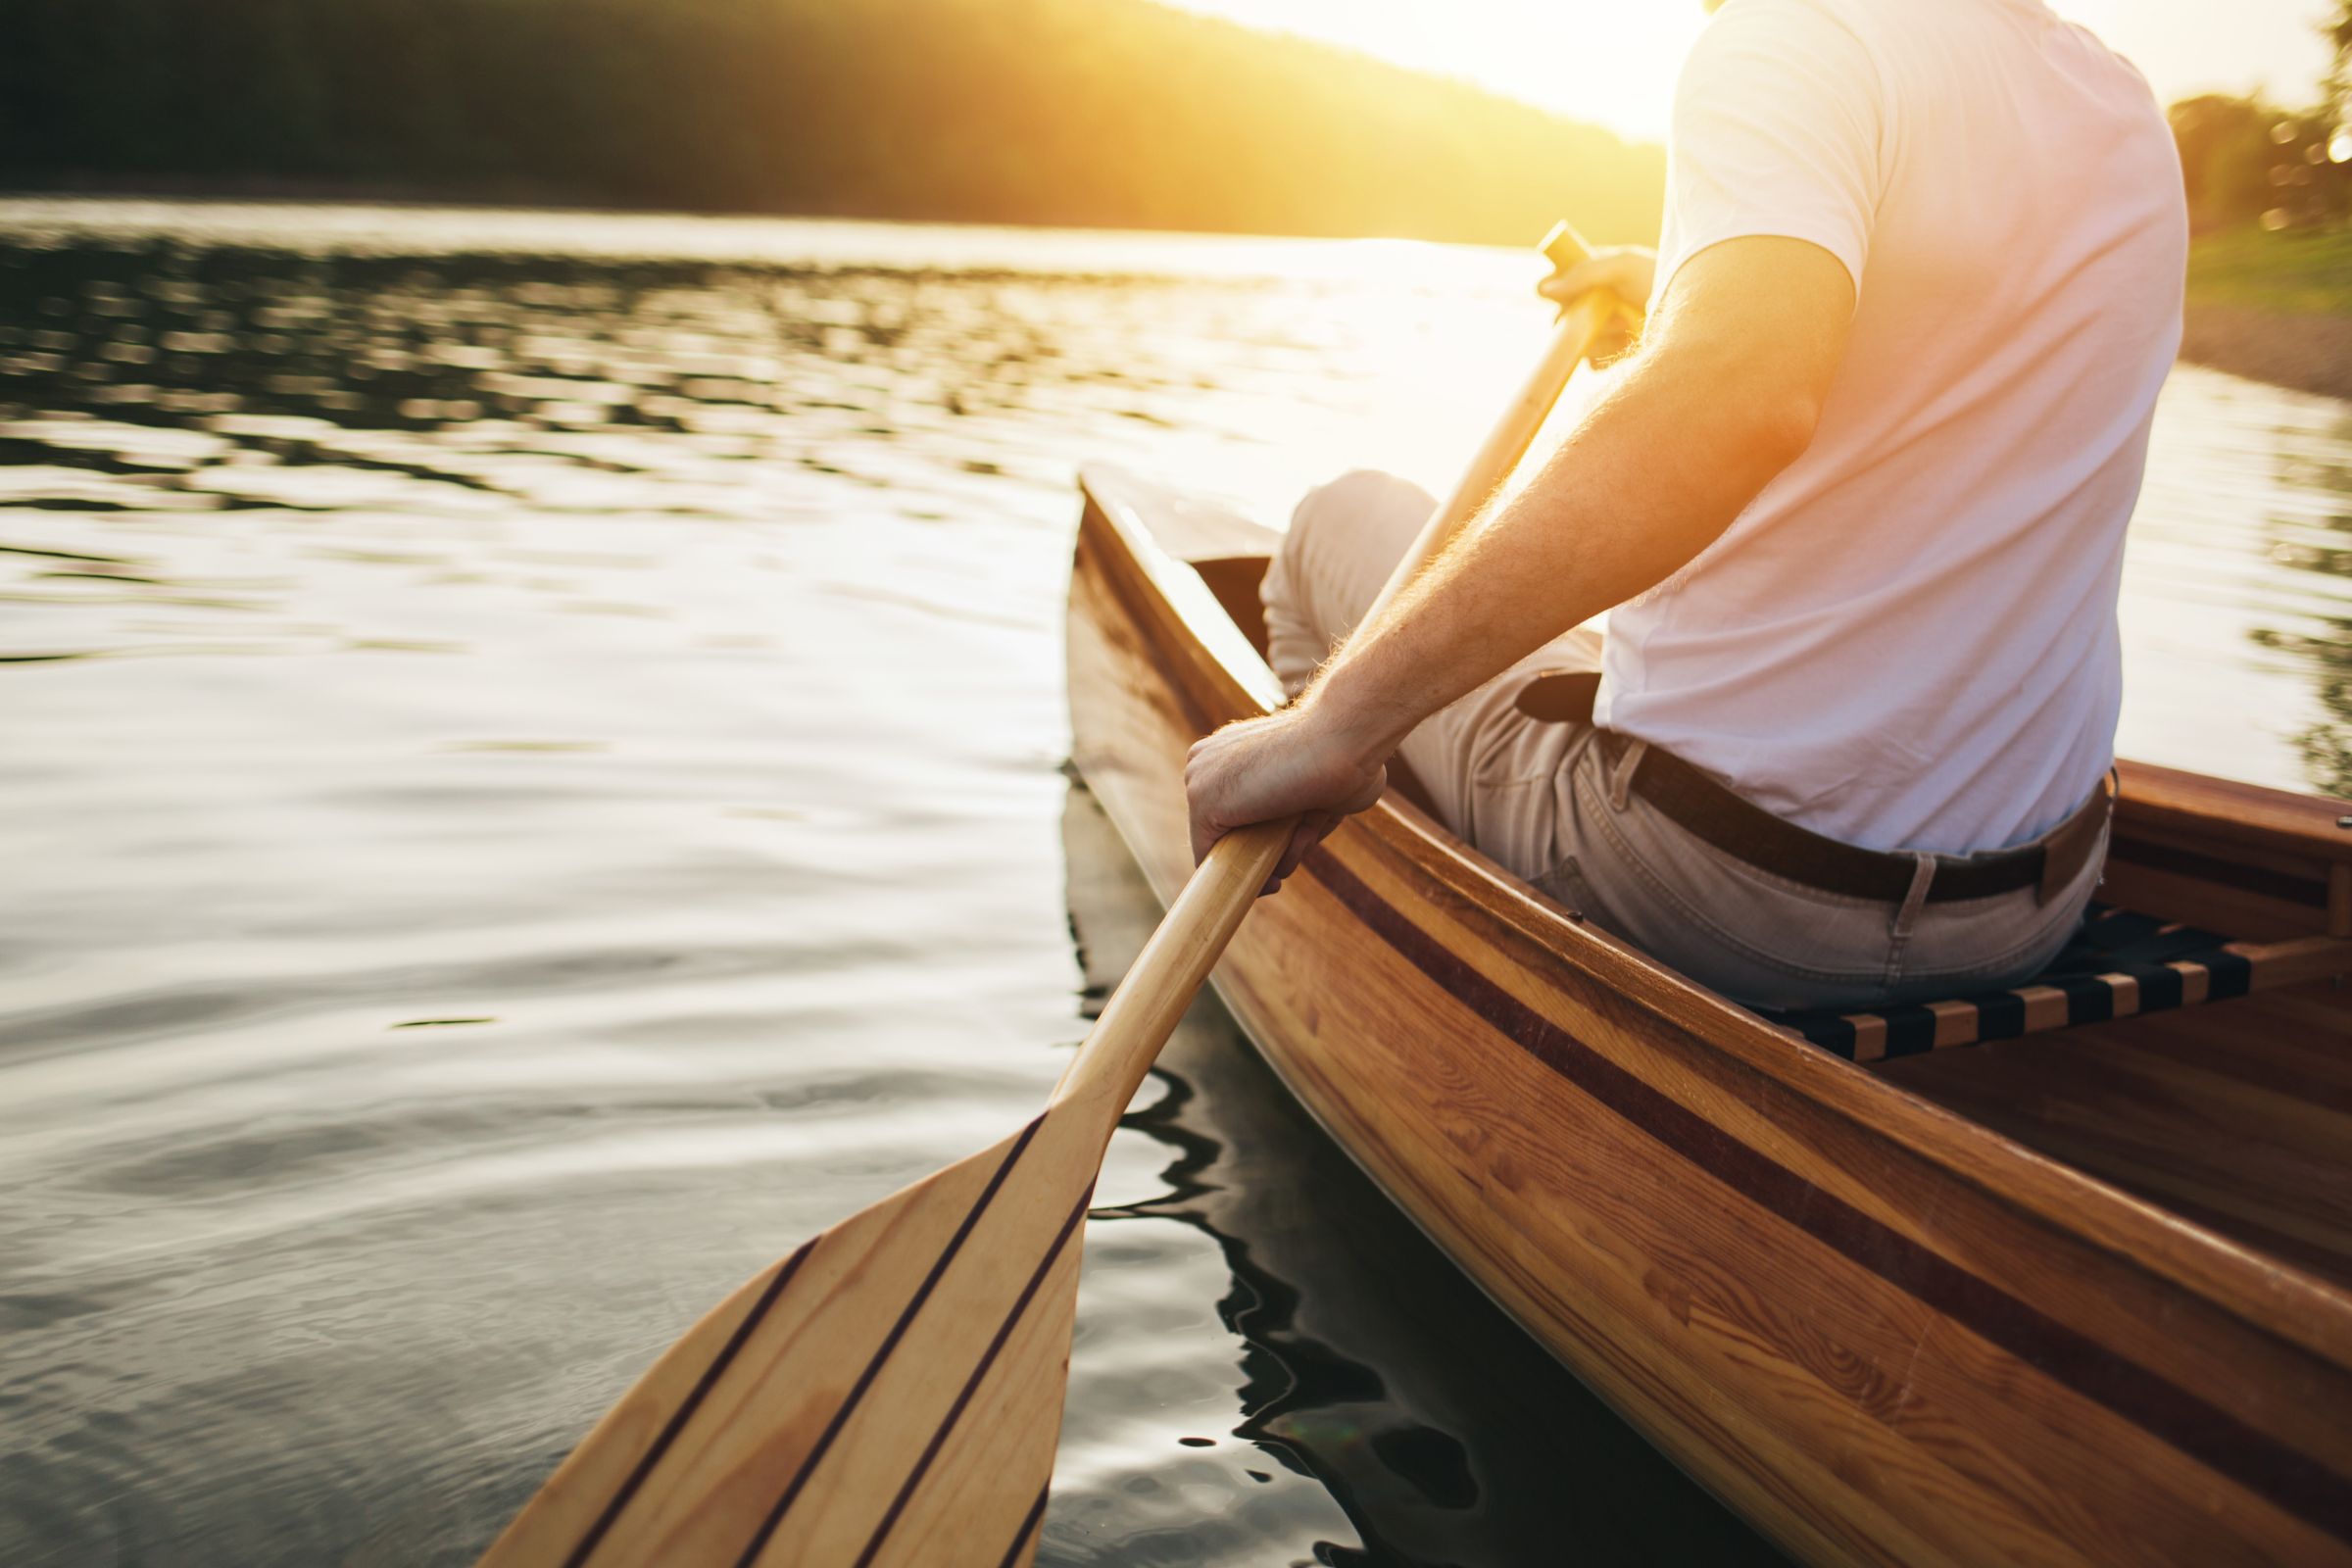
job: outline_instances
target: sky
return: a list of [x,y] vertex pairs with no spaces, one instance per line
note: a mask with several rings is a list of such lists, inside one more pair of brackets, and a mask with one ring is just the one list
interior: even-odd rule
[[[1423,70],[1454,75],[1638,138],[1662,139],[1677,65],[1705,19],[1698,0],[1169,0],[1173,4],[1262,27],[1323,38]],[[2137,65],[2166,103],[2203,91],[2246,92],[2258,87],[2290,106],[2315,100],[2328,54],[2316,29],[2330,0],[2050,0],[2059,13],[2088,25]]]

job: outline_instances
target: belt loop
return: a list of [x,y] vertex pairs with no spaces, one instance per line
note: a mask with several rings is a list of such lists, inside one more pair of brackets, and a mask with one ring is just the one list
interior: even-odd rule
[[1891,923],[1889,946],[1884,983],[1891,988],[1900,978],[1904,956],[1917,918],[1928,898],[1937,864],[1935,855],[1913,854],[1914,867],[1910,887]]
[[1635,773],[1646,754],[1648,742],[1636,738],[1631,740],[1614,763],[1609,778],[1608,800],[1612,809],[1622,811],[1627,808],[1630,789]]
[[1909,889],[1894,918],[1891,935],[1898,943],[1908,939],[1918,916],[1928,898],[1936,867],[1936,859],[1934,855],[1922,853],[1913,855],[1915,866]]
[[[2103,822],[2103,826],[2110,835],[2111,844],[2114,819],[2121,796],[2120,764],[2111,761],[2107,776],[2108,788]],[[2094,884],[2094,891],[2105,886],[2106,858],[2102,856],[2100,870]]]

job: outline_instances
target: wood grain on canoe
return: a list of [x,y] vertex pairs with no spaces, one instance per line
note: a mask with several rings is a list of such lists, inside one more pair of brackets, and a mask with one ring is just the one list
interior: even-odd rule
[[[1799,1044],[1577,922],[1409,809],[1387,803],[1345,826],[1232,948],[1216,978],[1229,1004],[1293,1091],[1460,1265],[1687,1468],[1802,1557],[1825,1561],[2352,1560],[2352,1302],[2328,1283]],[[1143,538],[1153,493],[1107,479],[1082,528],[1069,620],[1077,760],[1162,893],[1182,874],[1182,802],[1153,761],[1263,700],[1264,668],[1201,586]]]

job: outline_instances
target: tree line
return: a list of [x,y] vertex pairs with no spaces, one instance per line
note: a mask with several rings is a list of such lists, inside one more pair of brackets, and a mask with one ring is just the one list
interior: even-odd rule
[[[12,0],[0,9],[0,182],[20,188],[248,190],[1002,222],[1524,242],[1566,215],[1597,240],[1647,240],[1656,234],[1664,153],[1495,95],[1301,38],[1275,36],[1136,0]],[[2196,226],[2321,227],[2352,215],[2352,0],[2334,0],[2335,68],[2319,104],[2291,110],[2255,98],[2201,95],[2170,110]]]
[[1303,39],[1273,36],[1135,0],[12,0],[0,10],[0,181],[21,188],[276,190],[978,221],[1528,242],[1565,214],[1597,240],[1646,240],[1657,228],[1663,152],[1478,89]]
[[2326,227],[2352,218],[2352,0],[2337,0],[2335,14],[2322,27],[2333,49],[2333,62],[2318,102],[2301,108],[2282,107],[2259,96],[2202,95],[2174,104],[2168,115],[2180,152],[2192,221],[2202,231],[2258,222],[2272,230]]

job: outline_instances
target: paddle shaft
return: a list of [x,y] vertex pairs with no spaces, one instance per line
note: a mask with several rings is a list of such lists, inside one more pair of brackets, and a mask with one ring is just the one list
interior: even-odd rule
[[1093,1097],[1123,1109],[1272,872],[1290,839],[1296,817],[1240,828],[1220,839],[1188,881],[1109,1000],[1054,1092],[1053,1104]]
[[1565,383],[1618,307],[1610,295],[1596,293],[1584,295],[1565,309],[1542,361],[1536,366],[1443,506],[1433,515],[1358,624],[1370,625],[1407,586],[1424,564],[1438,556],[1509,476],[1549,415]]
[[[725,1298],[639,1379],[523,1508],[482,1560],[495,1568],[606,1568],[644,1562],[683,1568],[1024,1568],[1035,1553],[1059,1427],[1084,1219],[1106,1145],[1144,1076],[1278,862],[1296,824],[1290,819],[1248,826],[1221,839],[1189,880],[1098,1020],[1042,1115],[999,1143],[871,1204],[819,1235]],[[1468,519],[1517,462],[1611,306],[1583,300],[1569,311],[1544,361],[1389,585],[1392,594]],[[1557,230],[1545,250],[1564,265],[1584,250]]]
[[[1122,1106],[1132,1098],[1159,1050],[1276,866],[1298,822],[1294,816],[1228,832],[1211,848],[1116,991],[1055,1092],[1054,1102],[1100,1094]],[[1595,291],[1566,306],[1546,349],[1446,499],[1406,552],[1360,624],[1369,624],[1453,538],[1508,477],[1548,416],[1570,375],[1620,306],[1613,297]],[[1580,238],[1562,223],[1545,243],[1545,253],[1563,269],[1589,253]]]

